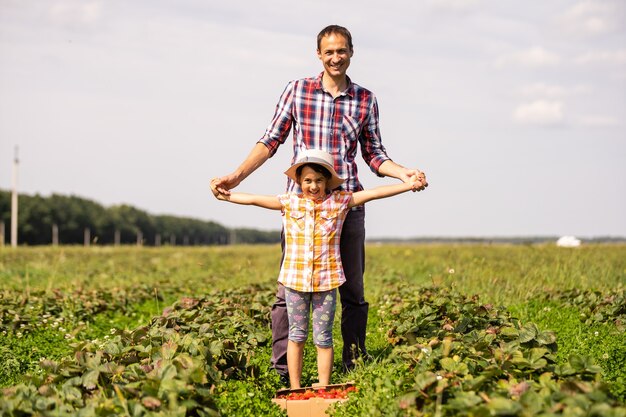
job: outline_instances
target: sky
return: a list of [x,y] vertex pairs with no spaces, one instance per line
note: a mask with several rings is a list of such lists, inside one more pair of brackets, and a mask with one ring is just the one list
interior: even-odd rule
[[[622,0],[561,0],[521,2],[510,0],[293,1],[109,0],[1,0],[0,5],[0,189],[11,189],[14,149],[19,148],[18,189],[24,193],[77,195],[105,205],[128,204],[153,214],[166,214],[215,221],[226,226],[278,230],[281,216],[275,211],[220,202],[211,197],[209,179],[232,172],[244,159],[270,123],[278,98],[289,80],[318,75],[323,68],[316,54],[316,33],[329,24],[345,25],[353,34],[354,54],[348,74],[354,82],[375,92],[379,105],[381,134],[390,158],[403,165],[425,171],[430,185],[427,190],[367,203],[366,228],[368,238],[399,237],[626,236],[626,3]],[[290,141],[238,187],[238,191],[272,195],[283,193],[292,152]],[[393,178],[377,178],[359,157],[359,176],[366,189],[395,182]]]

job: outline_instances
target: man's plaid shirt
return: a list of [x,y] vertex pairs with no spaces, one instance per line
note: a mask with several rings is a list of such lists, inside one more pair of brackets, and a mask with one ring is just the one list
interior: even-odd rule
[[[335,98],[322,88],[322,73],[316,77],[297,80],[289,82],[281,96],[276,108],[274,116],[264,135],[259,141],[269,148],[270,158],[286,140],[293,127],[293,156],[292,163],[297,160],[301,152],[307,149],[321,149],[331,154],[334,158],[334,167],[339,176],[347,179],[339,189],[346,191],[355,192],[363,189],[357,174],[356,153],[359,144],[362,156],[372,171],[378,175],[379,166],[389,158],[381,141],[379,129],[379,118],[377,101],[373,93],[348,79],[348,88]],[[287,192],[302,192],[298,184],[289,179],[287,185]]]
[[294,193],[279,195],[278,198],[282,205],[283,225],[285,240],[284,258],[278,280],[283,285],[294,290],[305,292],[316,292],[327,291],[338,287],[344,283],[346,279],[344,273],[340,253],[340,238],[342,227],[348,211],[348,205],[351,199],[352,193],[348,192],[335,191],[322,200],[315,201],[301,197]]

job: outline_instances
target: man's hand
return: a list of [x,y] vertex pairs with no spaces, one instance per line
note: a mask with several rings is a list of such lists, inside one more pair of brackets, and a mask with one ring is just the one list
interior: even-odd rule
[[386,160],[380,165],[378,173],[384,176],[388,176],[399,179],[405,183],[410,183],[413,185],[412,177],[415,176],[418,180],[412,188],[413,192],[424,190],[428,185],[424,172],[417,169],[410,169],[396,163],[391,160]]
[[250,153],[239,167],[230,174],[222,177],[218,177],[211,181],[214,183],[217,190],[222,196],[230,196],[230,190],[237,186],[268,159],[270,155],[269,149],[263,143],[257,143],[255,145]]
[[412,184],[412,192],[420,191],[424,190],[428,185],[426,178],[425,173],[419,170],[415,169],[409,169],[405,168],[400,178],[403,182]]
[[211,180],[210,187],[213,194],[216,199],[224,201],[224,200],[228,200],[228,196],[230,195],[230,191],[228,194],[221,193],[218,188],[217,185],[220,178],[214,178]]
[[239,185],[241,181],[239,178],[239,176],[234,173],[232,173],[226,176],[214,178],[211,182],[211,188],[215,187],[216,191],[220,194],[226,195],[226,196],[230,195],[230,190],[235,187]]

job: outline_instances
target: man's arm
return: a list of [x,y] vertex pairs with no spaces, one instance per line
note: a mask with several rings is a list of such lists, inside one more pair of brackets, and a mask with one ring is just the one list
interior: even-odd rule
[[378,172],[380,175],[387,176],[399,179],[405,183],[411,182],[411,178],[416,175],[418,181],[413,183],[412,191],[420,191],[426,188],[428,185],[425,174],[423,172],[416,169],[410,169],[402,166],[390,160],[385,160],[380,166]]
[[428,186],[424,173],[418,170],[406,168],[392,161],[386,152],[385,148],[382,144],[379,127],[379,111],[376,98],[372,94],[372,101],[368,121],[361,133],[359,139],[361,146],[361,152],[365,161],[373,172],[380,176],[388,176],[399,179],[406,183],[410,182],[411,177],[417,176],[418,181],[413,184],[413,191],[420,191]]
[[269,159],[270,153],[269,149],[262,143],[257,143],[247,157],[237,169],[232,173],[223,177],[220,177],[213,180],[212,184],[214,184],[219,193],[227,196],[230,195],[230,189],[234,188],[238,185],[253,172]]

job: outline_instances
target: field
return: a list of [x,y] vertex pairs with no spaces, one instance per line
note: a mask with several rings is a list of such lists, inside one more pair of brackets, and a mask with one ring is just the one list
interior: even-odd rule
[[[269,401],[282,384],[269,366],[271,344],[270,313],[280,256],[278,245],[212,247],[46,247],[0,248],[0,416],[85,416],[280,416],[284,414]],[[626,416],[626,293],[626,245],[589,245],[578,248],[558,248],[552,245],[445,245],[369,245],[367,251],[365,286],[370,305],[367,346],[372,357],[347,374],[341,373],[338,358],[332,382],[355,381],[359,390],[333,411],[335,416]],[[310,345],[305,352],[304,386],[316,381],[315,352]],[[335,331],[336,353],[343,347],[338,325]]]

